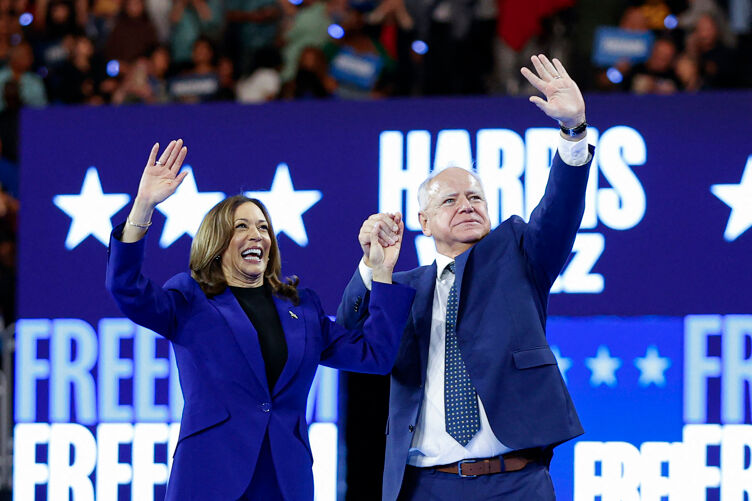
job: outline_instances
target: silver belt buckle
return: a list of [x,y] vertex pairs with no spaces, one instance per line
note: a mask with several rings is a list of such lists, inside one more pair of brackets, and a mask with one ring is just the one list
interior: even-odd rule
[[458,468],[458,473],[459,477],[466,478],[474,478],[478,476],[479,475],[466,475],[462,473],[462,464],[467,463],[475,463],[479,461],[475,459],[464,459],[459,461],[458,462],[457,464]]

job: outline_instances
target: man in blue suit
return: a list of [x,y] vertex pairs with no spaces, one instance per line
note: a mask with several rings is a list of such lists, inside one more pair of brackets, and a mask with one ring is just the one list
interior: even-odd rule
[[[491,231],[482,183],[471,172],[453,167],[432,174],[419,188],[420,222],[424,234],[434,238],[437,254],[435,263],[395,275],[394,279],[418,290],[392,373],[382,500],[423,500],[492,499],[536,501],[556,499],[548,469],[553,447],[584,432],[545,336],[548,296],[553,283],[567,260],[582,218],[588,173],[593,151],[587,146],[584,99],[560,62],[541,55],[531,57],[537,76],[525,67],[521,72],[546,98],[534,96],[529,99],[561,126],[561,141],[552,165],[544,196],[527,222],[515,215]],[[380,223],[382,244],[391,244],[400,221],[398,215],[376,213],[363,224],[359,239],[366,255],[346,290],[339,311],[339,321],[351,328],[367,319],[371,274],[367,259],[373,226]]]

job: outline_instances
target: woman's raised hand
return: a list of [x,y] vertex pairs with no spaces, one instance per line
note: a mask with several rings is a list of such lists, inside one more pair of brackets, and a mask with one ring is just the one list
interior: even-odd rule
[[121,240],[126,243],[135,242],[142,239],[151,223],[151,217],[156,206],[173,194],[187,175],[188,171],[180,173],[180,169],[187,153],[187,149],[183,144],[182,138],[170,142],[157,161],[156,157],[159,150],[159,144],[155,143],[151,150],[147,163],[142,175],[137,195],[132,208],[122,232]]
[[157,161],[156,157],[159,150],[159,144],[155,143],[151,150],[148,160],[140,181],[137,198],[148,206],[154,207],[173,194],[187,175],[187,171],[180,173],[180,169],[187,153],[187,149],[181,139],[171,141],[161,155]]

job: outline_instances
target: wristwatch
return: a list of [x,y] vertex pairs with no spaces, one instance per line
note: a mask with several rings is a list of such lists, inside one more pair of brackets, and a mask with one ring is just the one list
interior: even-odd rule
[[571,137],[577,136],[585,131],[588,125],[587,121],[583,121],[581,124],[573,128],[564,127],[566,126],[560,124],[560,130],[565,134]]

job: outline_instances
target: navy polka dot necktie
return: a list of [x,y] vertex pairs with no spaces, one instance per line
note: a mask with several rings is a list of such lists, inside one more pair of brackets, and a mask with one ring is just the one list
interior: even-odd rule
[[[444,395],[445,405],[445,425],[447,433],[464,447],[480,429],[480,419],[476,392],[467,371],[458,346],[456,331],[458,304],[456,281],[450,289],[447,301],[445,349]],[[455,263],[451,262],[447,267],[453,275],[455,271]]]

